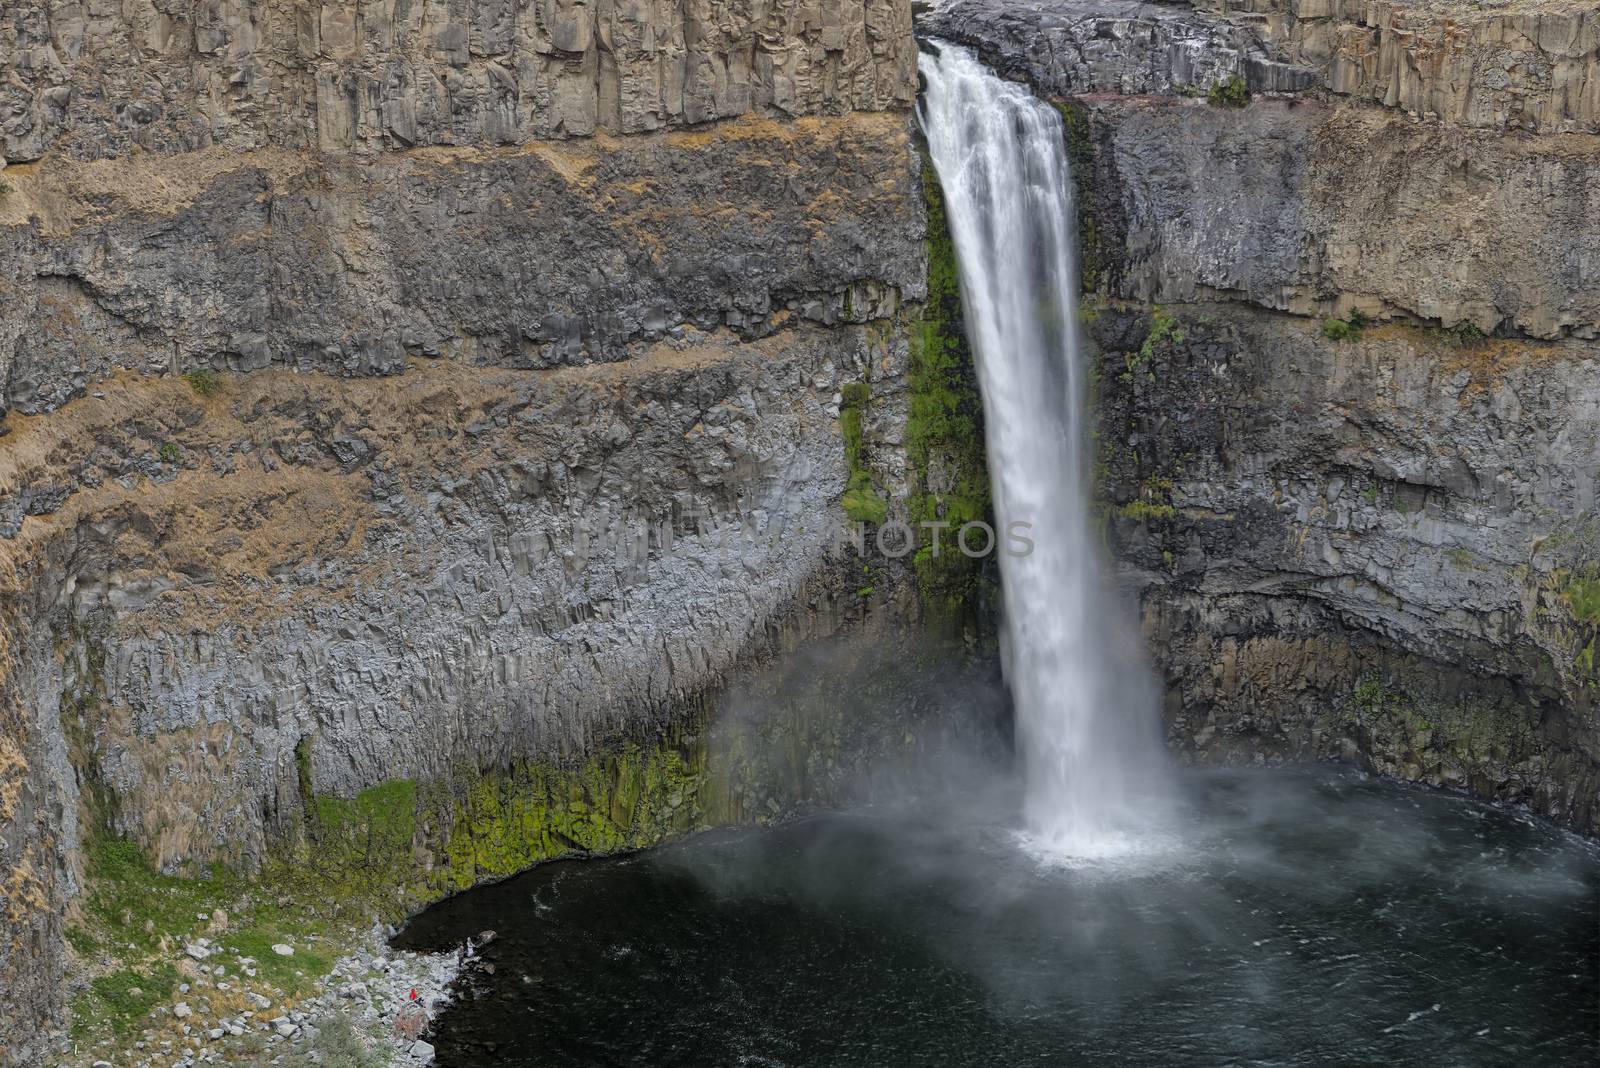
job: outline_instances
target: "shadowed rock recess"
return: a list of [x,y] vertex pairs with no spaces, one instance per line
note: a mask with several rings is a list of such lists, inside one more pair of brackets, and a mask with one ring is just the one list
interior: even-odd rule
[[[36,1065],[108,950],[67,948],[101,845],[124,838],[163,872],[305,870],[390,916],[558,853],[647,845],[669,834],[827,800],[876,745],[914,749],[918,724],[830,690],[815,702],[846,722],[755,729],[714,753],[716,695],[743,670],[852,626],[880,636],[921,615],[976,641],[988,576],[954,552],[866,562],[837,536],[848,519],[980,519],[989,500],[950,242],[913,127],[917,45],[906,0],[621,5],[519,0],[170,0],[110,4],[7,0],[0,8],[0,1005],[0,1063]],[[1586,0],[1469,3],[1260,0],[1153,5],[1124,0],[952,0],[917,31],[963,42],[1060,105],[1076,170],[1086,330],[1095,344],[1103,523],[1166,674],[1169,742],[1194,760],[1348,759],[1391,775],[1509,800],[1592,833],[1600,830],[1600,520],[1600,20]],[[801,687],[781,666],[757,706]],[[892,678],[858,648],[865,680]]]
[[1098,483],[1109,541],[1141,599],[1150,646],[1166,671],[1169,742],[1194,760],[1349,759],[1388,775],[1513,801],[1592,833],[1600,829],[1600,520],[1595,513],[1600,454],[1600,26],[1590,3],[1511,4],[1282,2],[1171,5],[955,0],[918,29],[966,44],[1059,103],[1075,164],[1086,330],[1097,347]]

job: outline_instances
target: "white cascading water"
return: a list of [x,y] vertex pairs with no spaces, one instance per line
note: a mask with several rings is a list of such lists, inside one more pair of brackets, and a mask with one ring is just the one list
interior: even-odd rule
[[1042,852],[1067,858],[1115,855],[1146,848],[1160,765],[1154,728],[1155,694],[1135,636],[1104,579],[1089,521],[1083,360],[1078,338],[1072,185],[1061,117],[1022,86],[999,79],[966,50],[938,41],[919,58],[925,84],[919,114],[943,193],[958,264],[967,334],[973,347],[983,401],[994,508],[1002,545],[1012,524],[1028,524],[1032,553],[1001,556],[1006,676],[1012,691],[1026,787],[1024,817],[1030,842]]

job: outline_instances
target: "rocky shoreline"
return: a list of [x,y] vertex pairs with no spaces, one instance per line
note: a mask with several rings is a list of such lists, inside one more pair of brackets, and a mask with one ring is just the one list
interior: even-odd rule
[[[150,1024],[124,1053],[109,1060],[103,1050],[90,1057],[64,1050],[55,1063],[90,1068],[189,1068],[210,1064],[296,1065],[326,1062],[330,1036],[373,1054],[379,1063],[422,1066],[435,1059],[425,1024],[417,1038],[408,1037],[397,1023],[408,1005],[420,1006],[429,1024],[450,1001],[450,988],[461,967],[456,955],[398,951],[386,945],[394,929],[375,924],[356,947],[341,955],[308,997],[294,999],[258,979],[258,961],[203,938],[187,944],[176,964],[185,980],[174,990],[171,1003],[154,1009]],[[295,947],[285,943],[273,946],[273,952],[292,959]]]

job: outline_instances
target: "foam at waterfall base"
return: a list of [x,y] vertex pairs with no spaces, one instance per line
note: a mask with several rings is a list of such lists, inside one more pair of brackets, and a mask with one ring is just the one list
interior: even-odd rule
[[1183,838],[1165,824],[1153,820],[1131,820],[1112,826],[1081,827],[1068,825],[1015,831],[1012,836],[1014,844],[1038,867],[1080,870],[1095,869],[1108,874],[1139,874],[1180,864],[1190,851]]

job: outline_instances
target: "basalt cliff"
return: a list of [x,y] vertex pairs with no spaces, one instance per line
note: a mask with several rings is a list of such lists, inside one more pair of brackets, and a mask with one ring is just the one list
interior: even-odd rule
[[[166,0],[70,4],[17,0],[0,11],[0,1001],[0,1046],[15,1065],[41,1063],[80,992],[117,963],[105,941],[67,940],[79,916],[122,916],[87,893],[96,843],[127,843],[157,873],[289,871],[314,855],[328,884],[399,911],[561,852],[618,848],[820,797],[860,749],[913,742],[916,722],[756,731],[780,760],[737,738],[738,770],[711,781],[708,711],[745,670],[845,629],[881,634],[923,618],[982,656],[987,579],[955,551],[886,556],[870,543],[885,522],[983,518],[980,414],[963,350],[952,252],[915,130],[916,49],[956,40],[1060,105],[1075,166],[1085,331],[1094,343],[1103,528],[1165,678],[1168,741],[1193,761],[1331,758],[1511,802],[1592,833],[1600,829],[1600,522],[1600,16],[1580,0],[1507,2],[960,0],[916,18],[907,2],[578,4],[549,0]],[[891,676],[861,652],[862,679]],[[860,522],[865,553],[839,533]]]
[[[381,783],[456,784],[433,798],[378,799],[385,828],[419,826],[397,849],[413,904],[559,850],[650,838],[663,760],[611,761],[587,784],[573,777],[603,747],[651,745],[745,658],[833,630],[865,600],[836,543],[843,491],[871,518],[907,483],[897,452],[873,447],[903,420],[910,326],[925,289],[921,169],[911,135],[916,63],[909,8],[902,3],[597,5],[489,0],[452,4],[185,0],[129,4],[8,3],[0,14],[0,880],[1,1045],[14,1063],[35,1064],[66,1005],[64,917],[79,908],[88,842],[125,838],[161,871],[256,870],[286,841],[328,852],[339,803]],[[559,822],[482,817],[484,797],[548,807],[559,792]]]

